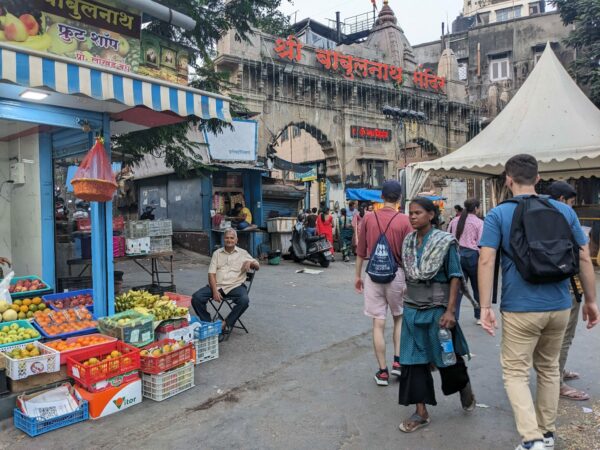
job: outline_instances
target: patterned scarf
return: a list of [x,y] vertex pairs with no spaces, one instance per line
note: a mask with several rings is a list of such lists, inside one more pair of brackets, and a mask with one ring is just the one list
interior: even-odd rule
[[457,245],[456,238],[450,234],[433,228],[423,249],[420,261],[418,260],[417,253],[418,242],[417,237],[417,231],[413,232],[406,237],[403,244],[402,256],[404,269],[407,279],[417,281],[425,281],[430,280],[437,274],[444,263],[446,256],[451,245]]

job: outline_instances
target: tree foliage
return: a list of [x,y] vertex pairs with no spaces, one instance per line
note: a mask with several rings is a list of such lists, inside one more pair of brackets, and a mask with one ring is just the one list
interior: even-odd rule
[[572,71],[579,83],[590,88],[590,98],[600,108],[600,0],[552,0],[552,4],[556,6],[565,25],[573,28],[566,42],[568,46],[576,50],[577,57],[572,66]]
[[[284,34],[289,25],[287,19],[278,9],[283,0],[189,0],[185,2],[178,0],[161,0],[160,3],[193,18],[196,22],[196,27],[192,30],[183,30],[154,19],[147,25],[147,30],[190,48],[193,54],[190,60],[190,66],[194,74],[190,86],[206,91],[217,93],[227,91],[228,84],[228,73],[217,73],[213,62],[216,55],[217,41],[229,31],[234,31],[237,40],[248,40],[257,28],[272,34]],[[135,161],[139,161],[147,154],[165,157],[166,164],[180,174],[184,174],[190,170],[204,167],[199,158],[198,144],[190,141],[187,136],[190,125],[197,126],[204,130],[220,132],[226,124],[216,119],[206,121],[195,118],[188,118],[185,122],[121,135],[113,138],[113,146],[115,150],[123,153]],[[240,98],[232,98],[231,109],[233,115],[243,115],[246,111]]]

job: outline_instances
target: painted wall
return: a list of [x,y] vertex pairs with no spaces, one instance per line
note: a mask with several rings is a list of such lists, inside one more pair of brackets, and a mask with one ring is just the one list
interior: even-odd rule
[[10,219],[11,227],[12,262],[16,275],[42,275],[41,203],[39,174],[40,170],[39,165],[40,161],[39,154],[39,136],[35,134],[8,143],[8,149],[11,158],[17,158],[20,154],[22,159],[33,161],[33,164],[25,164],[25,184],[12,186],[11,203],[11,215]]
[[0,142],[0,185],[2,185],[0,188],[0,255],[12,259],[11,230],[11,205],[9,201],[11,196],[12,186],[11,184],[1,184],[9,179],[9,160],[10,156],[8,148],[8,143]]

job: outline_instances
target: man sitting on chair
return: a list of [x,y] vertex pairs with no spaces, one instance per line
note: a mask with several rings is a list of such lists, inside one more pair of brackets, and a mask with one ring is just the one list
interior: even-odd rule
[[248,252],[236,246],[238,242],[237,233],[232,227],[224,231],[224,247],[217,250],[213,253],[208,272],[208,285],[194,293],[192,297],[192,306],[201,321],[212,322],[211,317],[207,310],[207,304],[210,299],[219,302],[226,298],[236,304],[223,323],[223,335],[228,334],[237,321],[249,306],[249,299],[247,289],[245,285],[246,275],[249,270],[259,270],[260,266],[258,262],[250,256]]

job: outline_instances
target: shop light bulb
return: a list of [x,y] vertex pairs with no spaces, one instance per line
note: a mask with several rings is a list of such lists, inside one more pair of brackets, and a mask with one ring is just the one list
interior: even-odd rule
[[49,94],[43,92],[28,90],[27,90],[20,94],[22,98],[30,100],[39,101],[46,99],[49,95]]

